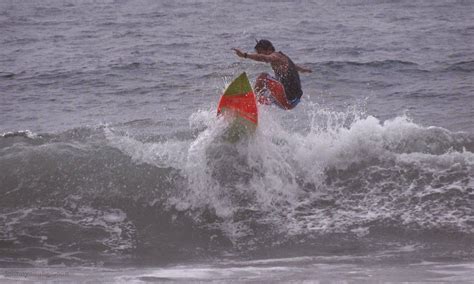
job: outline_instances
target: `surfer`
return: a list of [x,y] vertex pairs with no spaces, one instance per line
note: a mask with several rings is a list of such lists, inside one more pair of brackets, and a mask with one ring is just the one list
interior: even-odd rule
[[311,73],[312,70],[297,65],[286,55],[280,51],[277,53],[272,43],[268,40],[262,39],[257,42],[255,49],[256,53],[248,53],[236,48],[232,48],[238,57],[251,59],[257,61],[270,63],[276,78],[267,73],[262,73],[258,76],[254,88],[260,103],[265,104],[278,103],[276,104],[285,109],[292,109],[298,104],[303,93],[301,86],[300,78],[298,72],[304,72]]

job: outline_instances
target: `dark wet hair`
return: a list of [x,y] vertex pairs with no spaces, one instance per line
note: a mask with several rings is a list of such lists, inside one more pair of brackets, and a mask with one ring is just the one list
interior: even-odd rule
[[265,39],[262,39],[256,42],[258,43],[255,46],[255,50],[259,49],[264,50],[269,50],[273,52],[275,52],[275,49],[273,45],[270,41]]

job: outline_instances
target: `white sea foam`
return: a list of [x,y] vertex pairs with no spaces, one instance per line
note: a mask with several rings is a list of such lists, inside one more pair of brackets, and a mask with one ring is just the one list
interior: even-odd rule
[[[107,136],[113,145],[129,155],[137,162],[178,169],[187,181],[187,187],[174,194],[167,202],[179,210],[195,210],[210,208],[224,221],[220,227],[233,240],[252,234],[245,219],[236,218],[236,213],[243,211],[266,213],[258,219],[259,223],[270,224],[278,231],[296,234],[309,231],[322,233],[350,231],[359,236],[364,236],[371,231],[364,225],[374,221],[389,220],[422,226],[427,228],[445,225],[459,227],[471,232],[468,208],[447,208],[449,201],[432,206],[427,200],[424,204],[422,198],[436,191],[452,199],[447,191],[455,189],[465,192],[472,182],[473,153],[466,150],[456,151],[450,146],[457,143],[454,134],[444,129],[418,125],[404,115],[384,122],[372,116],[367,116],[353,108],[345,112],[338,112],[325,109],[311,109],[310,119],[299,121],[297,125],[288,122],[289,114],[276,109],[260,107],[259,127],[255,135],[236,144],[228,144],[220,139],[227,124],[224,120],[217,118],[213,109],[197,111],[190,118],[190,129],[201,129],[196,138],[190,140],[147,143],[140,142],[131,137],[118,135],[108,129]],[[443,173],[456,171],[464,177],[456,177],[442,182]],[[322,200],[332,201],[332,206],[313,205]],[[441,186],[436,185],[435,177],[441,180]]]

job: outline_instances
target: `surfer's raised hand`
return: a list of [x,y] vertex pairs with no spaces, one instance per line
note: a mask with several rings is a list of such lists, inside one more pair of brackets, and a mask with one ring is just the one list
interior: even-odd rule
[[237,56],[242,57],[240,58],[245,58],[247,57],[247,53],[246,53],[241,50],[237,48],[232,48],[232,50],[234,50]]

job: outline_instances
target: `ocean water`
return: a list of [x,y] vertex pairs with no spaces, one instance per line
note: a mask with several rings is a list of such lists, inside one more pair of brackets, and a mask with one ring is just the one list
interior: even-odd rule
[[[105,0],[101,1],[24,1],[0,0],[0,256],[0,281],[113,282],[136,283],[168,281],[242,282],[379,282],[420,281],[469,282],[474,279],[474,5],[473,1],[150,1]],[[216,117],[216,106],[225,85],[244,70],[253,81],[260,72],[271,72],[268,65],[237,58],[230,48],[237,47],[251,52],[256,39],[267,38],[297,63],[313,69],[312,74],[300,74],[305,95],[296,109],[287,112],[271,106],[259,107],[259,125],[256,134],[233,145],[221,140],[227,122]]]

